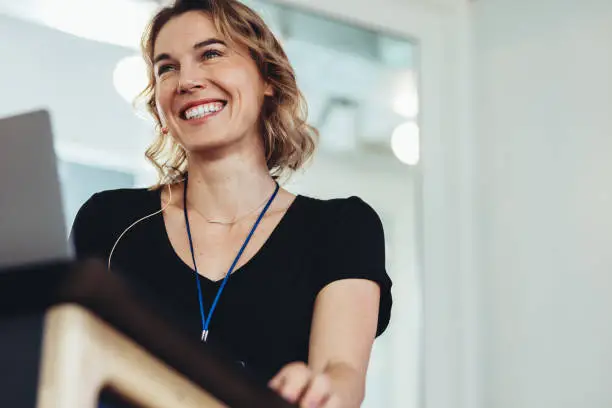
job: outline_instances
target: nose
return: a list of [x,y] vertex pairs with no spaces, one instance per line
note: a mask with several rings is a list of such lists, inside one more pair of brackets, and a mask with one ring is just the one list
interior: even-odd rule
[[177,94],[186,94],[191,93],[197,90],[201,90],[206,88],[207,86],[205,82],[201,80],[195,79],[184,78],[180,78],[177,87]]
[[189,94],[204,89],[208,86],[208,74],[198,62],[190,58],[186,58],[180,62],[180,68],[178,71],[178,81],[176,91],[178,95]]

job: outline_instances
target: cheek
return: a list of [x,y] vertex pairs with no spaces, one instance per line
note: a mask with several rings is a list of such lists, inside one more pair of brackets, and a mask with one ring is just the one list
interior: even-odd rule
[[223,81],[224,87],[232,93],[236,94],[242,103],[247,103],[251,104],[256,103],[263,99],[263,83],[260,79],[257,71],[253,71],[249,69],[245,69],[242,67],[240,68],[226,69],[220,78]]
[[170,86],[166,83],[161,83],[156,86],[155,90],[156,96],[156,101],[158,110],[165,116],[169,115],[171,112],[171,108],[172,100],[174,92]]

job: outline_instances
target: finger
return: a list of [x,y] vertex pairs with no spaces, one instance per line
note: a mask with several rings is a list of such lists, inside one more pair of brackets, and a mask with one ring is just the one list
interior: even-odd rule
[[282,380],[278,391],[287,401],[294,403],[299,399],[310,382],[311,376],[311,371],[304,365],[292,365],[283,370]]
[[272,388],[277,390],[281,387],[285,380],[285,379],[290,372],[303,364],[301,363],[291,363],[286,365],[268,382],[268,386]]
[[302,408],[317,408],[322,407],[325,402],[330,398],[331,388],[331,382],[329,378],[326,374],[319,374],[314,377],[309,384],[300,404]]
[[272,389],[276,391],[278,391],[280,388],[282,384],[284,379],[284,375],[282,371],[278,373],[277,374],[277,375],[269,381],[268,386]]

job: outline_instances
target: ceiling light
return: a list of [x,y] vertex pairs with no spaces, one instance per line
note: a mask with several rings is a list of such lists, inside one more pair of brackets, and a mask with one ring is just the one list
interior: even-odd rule
[[398,75],[394,81],[393,88],[397,90],[392,101],[393,111],[407,119],[415,119],[419,112],[419,104],[418,91],[414,71],[406,71]]
[[392,151],[399,160],[405,164],[414,166],[419,163],[420,153],[419,128],[417,124],[413,122],[407,122],[398,126],[392,133],[391,142]]
[[115,89],[121,96],[125,100],[129,103],[133,103],[136,97],[145,89],[148,84],[147,69],[145,61],[140,56],[136,55],[135,56],[125,57],[118,62],[113,73],[113,81]]
[[408,119],[412,119],[417,117],[419,108],[418,105],[418,99],[416,93],[412,92],[405,92],[397,94],[393,101],[393,108],[394,112]]

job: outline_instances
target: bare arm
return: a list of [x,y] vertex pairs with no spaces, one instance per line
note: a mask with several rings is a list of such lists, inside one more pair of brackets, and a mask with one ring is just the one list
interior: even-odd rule
[[364,399],[366,373],[377,326],[380,291],[377,283],[360,279],[344,279],[328,284],[318,295],[315,304],[311,334],[308,366],[299,363],[287,365],[271,382],[271,386],[279,391],[290,401],[299,402],[301,407],[348,408],[358,408]]

